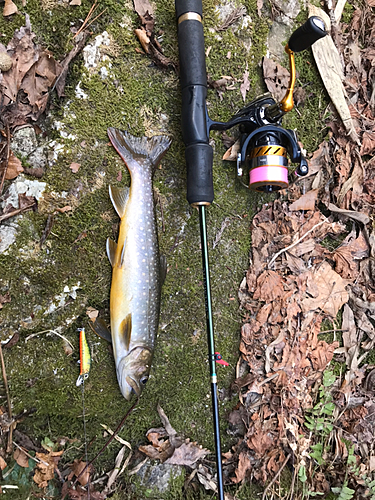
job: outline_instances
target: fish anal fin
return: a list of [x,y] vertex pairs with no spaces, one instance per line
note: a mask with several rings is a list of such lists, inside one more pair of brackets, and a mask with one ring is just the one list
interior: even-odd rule
[[111,333],[110,332],[104,320],[100,318],[97,317],[94,322],[89,323],[91,328],[97,335],[110,343],[112,343]]
[[124,340],[125,347],[128,351],[129,347],[131,338],[132,326],[132,315],[130,312],[121,323],[120,326],[120,337],[121,335],[123,342]]
[[121,219],[124,217],[127,203],[129,196],[129,188],[127,187],[120,188],[113,186],[109,186],[109,192],[110,198],[115,209]]
[[110,238],[107,238],[106,247],[107,255],[110,262],[113,268],[115,261],[115,257],[117,249],[117,243]]

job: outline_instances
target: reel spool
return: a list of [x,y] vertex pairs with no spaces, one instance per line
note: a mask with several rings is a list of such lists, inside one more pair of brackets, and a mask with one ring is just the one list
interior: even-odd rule
[[246,165],[249,169],[249,188],[256,191],[269,193],[287,188],[288,184],[288,166],[289,164],[287,152],[287,146],[280,135],[274,132],[260,134],[251,141],[249,153],[246,156]]
[[[247,188],[261,192],[271,193],[288,187],[288,173],[289,159],[294,163],[299,163],[295,171],[297,176],[305,176],[308,172],[308,164],[301,151],[294,131],[285,129],[278,125],[266,125],[254,130],[249,134],[242,134],[241,149],[237,157],[237,175],[240,179],[242,184]],[[249,180],[248,185],[242,181],[243,175],[243,165],[249,172]]]

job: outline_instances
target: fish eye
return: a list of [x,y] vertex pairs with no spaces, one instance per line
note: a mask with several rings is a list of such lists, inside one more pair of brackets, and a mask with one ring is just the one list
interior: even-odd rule
[[148,380],[148,376],[145,376],[141,378],[140,381],[141,384],[144,385],[146,384]]

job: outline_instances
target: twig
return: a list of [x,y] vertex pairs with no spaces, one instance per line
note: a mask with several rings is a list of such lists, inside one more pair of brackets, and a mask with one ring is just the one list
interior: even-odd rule
[[269,484],[265,489],[262,498],[262,500],[265,500],[267,492],[275,482],[285,467],[291,456],[291,454],[288,454],[288,455],[284,461],[280,468],[272,480]]
[[298,244],[309,234],[310,234],[316,229],[323,224],[328,222],[328,219],[325,218],[324,220],[315,225],[301,237],[295,242],[287,247],[286,247],[275,254],[271,260],[268,265],[268,269],[270,269],[272,265],[279,256],[283,253],[289,250]]
[[74,347],[68,339],[54,330],[44,330],[46,331],[41,331],[30,335],[25,339],[25,343],[32,338],[41,334],[48,333],[46,334],[50,334],[52,333],[58,336],[62,339],[69,344],[69,345],[74,351]]
[[89,20],[94,11],[95,11],[97,7],[97,3],[96,0],[90,9],[83,23],[76,33],[73,38],[77,37],[80,33],[98,19],[107,9],[106,7],[100,14],[99,14],[93,19],[89,22]]
[[30,455],[25,449],[20,446],[14,441],[13,440],[13,444],[19,449],[27,456],[33,460],[38,463],[42,463],[47,466],[49,466],[49,464],[41,459],[39,459]]
[[325,330],[318,332],[321,334],[329,333],[340,332],[347,332],[350,330],[346,329],[333,329],[331,330]]
[[134,404],[131,407],[127,412],[111,436],[102,448],[90,462],[86,464],[86,465],[76,478],[73,484],[75,485],[77,482],[79,478],[95,461],[115,438],[117,434],[121,429],[128,417],[134,409],[139,401],[139,397],[138,397]]
[[279,372],[276,373],[269,377],[265,379],[257,385],[260,387],[269,382],[275,378],[279,376]]
[[10,218],[20,214],[29,210],[35,207],[36,204],[35,201],[28,205],[27,205],[24,207],[16,209],[13,211],[0,216],[0,222],[2,222],[2,221]]
[[77,37],[83,29],[85,29],[87,23],[91,16],[93,12],[96,8],[97,6],[97,4],[96,0],[91,7],[83,23],[76,33],[73,38]]
[[2,177],[0,184],[0,195],[1,195],[6,175],[9,163],[10,153],[10,131],[9,126],[10,125],[6,124],[6,156],[3,174]]
[[[8,415],[10,422],[12,419],[12,412],[10,396],[5,366],[1,342],[0,343],[0,353],[2,372],[3,379],[6,392],[8,409]],[[9,454],[12,450],[13,432],[13,423],[11,423],[9,427],[9,433],[8,440],[7,451]]]

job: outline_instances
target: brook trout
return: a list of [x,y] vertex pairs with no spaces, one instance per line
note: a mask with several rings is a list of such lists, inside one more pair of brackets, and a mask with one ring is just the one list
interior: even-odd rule
[[167,136],[159,136],[138,138],[114,128],[108,128],[108,135],[113,145],[125,163],[130,173],[131,179],[131,188],[108,187],[111,200],[121,220],[118,240],[117,244],[108,237],[107,244],[107,254],[113,268],[110,298],[110,311],[111,333],[118,382],[123,396],[128,400],[133,393],[139,396],[148,379],[152,361],[159,320],[162,273],[158,247],[157,230],[153,196],[152,179],[154,171],[171,143]]

